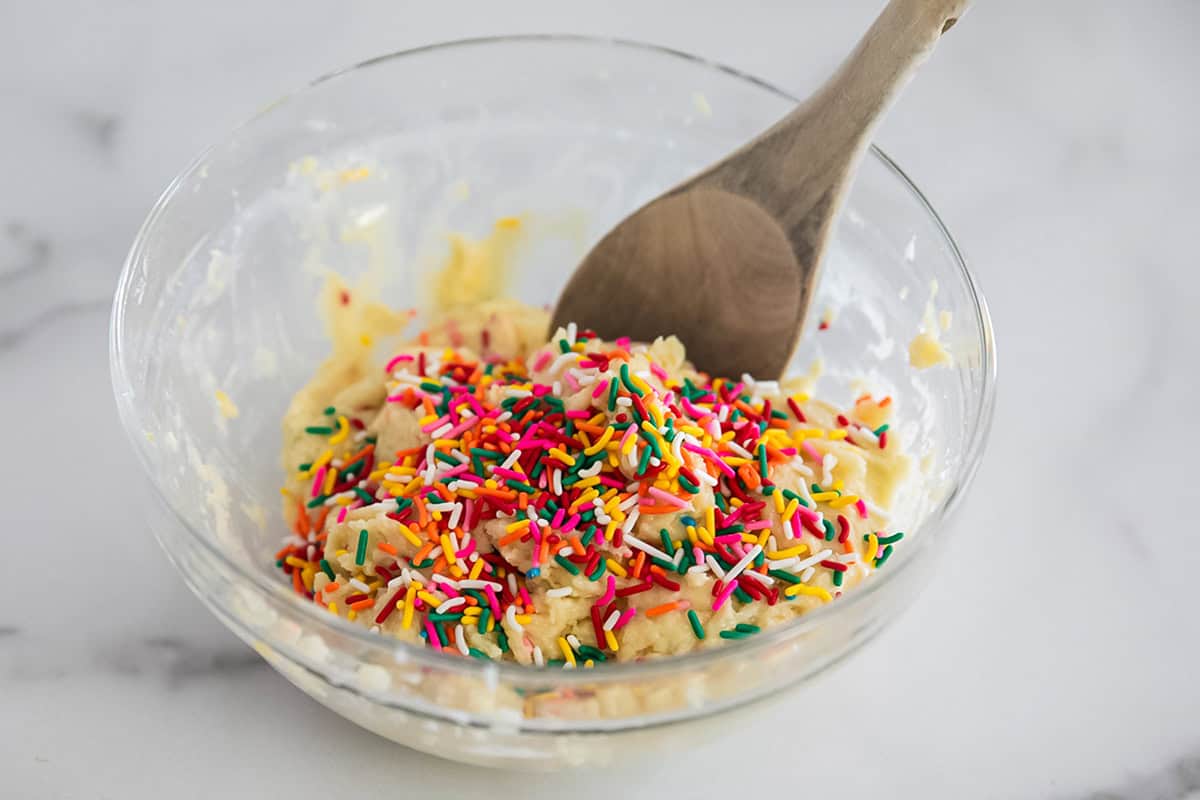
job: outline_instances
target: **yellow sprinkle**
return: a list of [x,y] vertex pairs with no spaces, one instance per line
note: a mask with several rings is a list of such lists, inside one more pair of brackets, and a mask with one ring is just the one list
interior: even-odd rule
[[849,494],[847,495],[843,495],[829,502],[830,507],[835,508],[841,508],[856,503],[859,498],[857,495]]
[[798,404],[807,402],[810,400],[810,396],[805,393],[799,393],[793,396],[793,398]]
[[583,665],[585,669],[589,669],[594,668],[594,659],[587,659]]
[[332,613],[336,615],[337,613],[336,602],[331,601],[327,605],[328,610]]
[[514,615],[514,619],[519,623],[523,625],[529,624],[532,620],[532,616],[528,614],[517,614],[519,615]]
[[335,551],[335,555],[336,557],[340,557],[345,555],[349,552],[345,549],[339,549]]
[[572,488],[588,488],[596,486],[600,483],[600,479],[598,475],[596,475],[576,482]]
[[764,528],[761,532],[755,543],[764,548],[771,533],[772,532],[770,528]]
[[840,479],[834,482],[832,488],[839,491],[843,489],[844,485],[844,481]]
[[462,612],[464,616],[478,616],[482,612],[482,608],[478,606],[468,606]]
[[419,591],[417,596],[424,601],[436,608],[442,601],[440,600],[430,592],[423,589]]
[[339,415],[337,419],[338,428],[338,432],[328,440],[330,445],[338,445],[347,438],[349,431],[349,425],[348,421],[344,415]]
[[595,455],[605,448],[607,444],[612,438],[616,430],[610,426],[602,433],[595,443],[588,447],[583,451],[587,455]]
[[[589,488],[580,495],[569,507],[568,512],[572,514],[576,513],[583,505],[588,504],[594,499],[598,497],[599,493],[595,489]],[[581,482],[574,485],[578,488]]]
[[783,591],[786,596],[793,597],[799,594],[818,597],[824,602],[830,602],[832,598],[828,591],[820,587],[809,586],[804,584],[794,584]]
[[322,490],[323,494],[327,495],[331,494],[339,471],[331,468],[326,474]]
[[566,639],[563,637],[558,637],[557,642],[567,663],[572,667],[577,666],[575,655]]
[[360,335],[359,339],[361,344],[366,347],[371,347],[372,343],[372,339],[369,335],[364,333]]
[[774,505],[777,513],[781,515],[785,514],[785,501],[781,491],[776,490],[772,494]]
[[729,456],[724,456],[723,460],[730,466],[739,466],[751,463],[751,460],[739,457]]
[[430,414],[420,418],[417,423],[421,426],[426,426],[440,418],[434,414]]
[[687,525],[685,529],[686,533],[691,544],[694,546],[698,544],[698,538],[696,528],[692,525]]
[[810,550],[806,544],[800,544],[787,549],[779,551],[769,551],[765,553],[766,558],[773,560],[781,560],[796,556],[802,555]]
[[456,564],[451,565],[449,569],[452,576],[456,579],[460,579],[465,576],[465,572]]
[[447,533],[442,533],[439,538],[443,551],[443,553],[448,560],[453,560],[455,551],[449,538]]
[[414,598],[421,587],[421,582],[414,581],[410,585],[406,593],[405,597],[402,621],[402,626],[405,630],[411,628],[413,618],[414,602]]
[[868,537],[867,548],[864,557],[864,563],[869,564],[874,560],[878,552],[878,548],[879,544],[877,535],[875,533],[871,533]]
[[614,560],[612,559],[606,559],[605,563],[609,571],[622,578],[627,577],[627,572],[624,567]]
[[610,650],[615,653],[619,651],[619,646],[615,634],[612,630],[605,630],[604,633],[606,642]]
[[527,517],[505,526],[506,532],[511,533],[528,527],[532,523]]
[[630,435],[628,439],[623,442],[620,449],[621,455],[627,455],[633,451],[636,445],[638,437]]
[[476,580],[481,573],[485,563],[483,559],[479,559],[474,562],[468,576],[470,580]]
[[606,541],[613,541],[613,536],[617,526],[617,521],[615,520],[610,521],[606,527],[604,533],[604,537]]
[[303,569],[309,567],[309,562],[305,561],[294,556],[289,556],[285,559],[285,563],[297,569]]
[[356,611],[350,608],[347,613],[347,621],[355,621],[358,615]]
[[843,429],[836,429],[828,432],[828,438],[831,440],[841,440],[845,439],[847,435],[847,431]]
[[825,429],[819,428],[802,428],[797,430],[793,433],[793,437],[798,441],[808,438],[824,438],[826,433]]
[[826,491],[824,492],[812,493],[812,498],[814,502],[827,502],[841,496],[835,491]]
[[495,619],[493,616],[489,615],[486,625],[485,632],[493,632],[495,625]]
[[715,508],[711,506],[706,509],[705,516],[705,526],[709,532],[716,530],[715,521]]
[[757,536],[751,532],[743,532],[740,534],[742,542],[750,544],[755,544],[758,540]]
[[222,416],[227,419],[231,419],[236,418],[239,414],[239,410],[228,394],[219,389],[215,391],[215,397],[218,405],[218,409]]
[[697,533],[703,543],[709,546],[713,546],[715,543],[713,531],[705,527],[703,528],[697,528]]
[[[792,499],[787,505],[781,515],[782,521],[786,523],[790,521],[797,511],[799,506],[799,503],[797,499]],[[781,496],[782,492],[776,492],[774,496]]]
[[338,174],[339,181],[343,183],[348,183],[360,181],[370,176],[370,170],[366,167],[356,167],[358,168],[348,169],[343,171]]
[[512,230],[519,229],[522,223],[519,217],[512,216],[498,218],[495,224],[496,228]]
[[550,455],[568,466],[574,466],[576,463],[576,459],[568,454],[560,448],[552,448],[548,451]]

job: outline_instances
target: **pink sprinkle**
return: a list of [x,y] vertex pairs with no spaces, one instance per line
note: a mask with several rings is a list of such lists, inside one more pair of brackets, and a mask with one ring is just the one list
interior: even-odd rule
[[[689,507],[687,503],[679,498],[657,487],[649,487],[648,494],[664,503],[680,509],[686,509]],[[633,430],[632,426],[627,430]]]
[[339,525],[344,522],[347,516],[349,510],[347,506],[343,506],[340,510],[336,521]]
[[631,438],[636,435],[636,426],[630,425],[626,430],[620,442],[620,446],[619,450],[623,452],[626,445]]
[[624,483],[608,475],[601,474],[597,476],[601,485],[603,485],[614,488],[622,489],[626,486]]
[[553,357],[549,350],[543,352],[535,362],[534,365],[534,371],[540,371],[546,367],[550,363]]
[[650,368],[651,372],[662,381],[665,382],[668,380],[668,374],[662,367],[655,363],[651,363]]
[[696,564],[701,565],[705,563],[704,553],[703,552],[698,545],[693,545],[693,556]]
[[770,528],[772,523],[768,520],[761,520],[754,522],[745,524],[745,530],[750,531],[757,530],[761,530],[766,528]]
[[449,478],[456,476],[468,471],[470,464],[460,464],[460,465],[449,470],[441,474],[440,478],[444,481]]
[[802,517],[798,514],[793,514],[789,523],[792,534],[792,538],[799,538],[802,534],[801,521]]
[[701,419],[707,415],[705,411],[696,407],[687,397],[681,397],[681,405],[687,414],[697,420],[703,420]]
[[612,628],[615,630],[619,629],[625,625],[635,616],[636,612],[635,608],[630,607],[625,610],[618,619]]
[[467,546],[455,553],[456,559],[466,559],[475,549],[476,543],[473,538],[468,542]]
[[608,391],[610,382],[614,379],[610,378],[604,381],[596,383],[596,387],[593,391],[591,396],[593,399],[597,399],[603,394]]
[[442,417],[421,427],[422,431],[427,433],[440,427],[451,420],[446,416],[442,416]]
[[323,485],[327,472],[327,466],[322,466],[315,475],[310,496],[313,498],[319,496],[321,488]]
[[502,477],[502,478],[525,482],[528,476],[524,474],[505,468],[497,466],[493,470],[493,474]]
[[861,519],[868,519],[869,515],[865,502],[861,499],[855,502],[855,507]]
[[414,360],[414,356],[403,354],[394,357],[385,365],[385,372],[391,373],[397,364],[405,362],[410,362]]
[[721,592],[714,601],[712,608],[714,612],[719,611],[720,609],[732,594],[737,586],[736,581],[733,581],[723,588]]
[[401,395],[393,395],[386,398],[387,402],[394,403],[403,402],[405,398]]
[[550,527],[553,529],[558,529],[565,517],[565,509],[561,507],[556,512],[551,520]]
[[572,373],[568,371],[562,377],[572,391],[577,391],[580,389],[580,385]]
[[571,410],[566,412],[565,417],[572,419],[589,419],[591,415],[588,410],[581,409],[577,410]]
[[484,590],[487,597],[489,606],[492,612],[493,617],[498,622],[502,617],[498,601],[494,590],[491,585],[486,585]]
[[447,583],[437,582],[436,585],[437,589],[451,598],[458,597],[462,594]]
[[631,343],[631,339],[626,336],[625,337],[621,337],[615,340],[616,345],[621,348],[628,348]]
[[428,644],[436,651],[441,651],[442,647],[433,626],[432,622],[426,619],[424,624],[428,637]]
[[822,456],[808,440],[801,441],[801,448],[807,456],[818,462],[822,461]]
[[730,533],[717,536],[714,537],[714,543],[729,544],[739,542],[741,541],[741,537],[739,533]]
[[568,534],[574,531],[580,520],[579,514],[573,514],[567,518],[560,529],[564,534]]
[[602,608],[608,605],[615,598],[615,577],[611,574],[607,576],[607,586],[605,592],[595,604],[598,607]]
[[716,454],[712,450],[685,442],[683,447],[702,456],[714,464],[720,470],[730,478],[736,478],[736,472]]
[[530,598],[524,585],[520,585],[519,588],[519,593],[522,599],[523,604],[528,607],[532,607],[532,602]]

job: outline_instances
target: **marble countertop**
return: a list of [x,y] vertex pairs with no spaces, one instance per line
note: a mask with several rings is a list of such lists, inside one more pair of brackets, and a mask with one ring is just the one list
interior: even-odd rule
[[[883,127],[877,140],[925,189],[965,248],[992,304],[1000,350],[1001,392],[990,449],[939,575],[900,622],[810,691],[841,691],[840,709],[809,720],[804,735],[784,734],[814,695],[792,694],[750,728],[621,774],[622,794],[715,796],[774,789],[821,797],[1200,798],[1200,624],[1196,617],[1200,537],[1186,520],[1195,504],[1200,278],[1195,264],[1200,150],[1197,146],[1200,6],[1191,0],[1137,4],[1104,0],[979,2]],[[0,797],[91,798],[295,796],[388,786],[443,796],[609,797],[611,789],[592,776],[567,773],[532,784],[527,776],[450,765],[394,746],[330,715],[279,677],[199,606],[159,551],[135,505],[137,468],[116,419],[108,381],[107,330],[111,293],[128,244],[157,194],[190,156],[271,98],[315,75],[376,54],[447,38],[535,30],[578,31],[644,39],[701,53],[786,86],[832,65],[879,5],[878,1],[723,4],[690,2],[524,3],[311,3],[253,0],[216,10],[209,4],[55,1],[12,6],[0,27],[0,374],[9,453],[0,469],[6,513],[0,630]],[[753,766],[763,743],[795,740],[795,763]]]

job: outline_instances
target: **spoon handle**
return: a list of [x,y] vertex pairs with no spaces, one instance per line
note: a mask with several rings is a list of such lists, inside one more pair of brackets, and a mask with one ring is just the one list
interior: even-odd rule
[[917,68],[929,57],[941,35],[952,26],[970,5],[970,0],[891,0],[833,76],[811,97],[777,125],[782,128],[798,122],[812,127],[814,115],[819,117],[820,134],[829,142],[840,142],[845,151],[860,149],[848,146],[849,141],[861,142],[863,148],[874,127],[894,98],[913,76]]

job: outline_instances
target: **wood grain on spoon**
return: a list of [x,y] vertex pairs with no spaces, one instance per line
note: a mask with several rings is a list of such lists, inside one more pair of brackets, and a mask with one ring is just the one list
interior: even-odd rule
[[766,132],[721,161],[645,205],[607,234],[587,255],[566,286],[554,311],[552,328],[574,322],[607,338],[626,336],[643,341],[674,333],[682,340],[694,365],[711,375],[781,377],[794,350],[814,292],[823,255],[855,169],[870,142],[870,134],[894,97],[969,4],[970,0],[891,0],[841,67],[815,94]]

